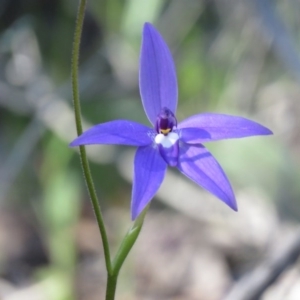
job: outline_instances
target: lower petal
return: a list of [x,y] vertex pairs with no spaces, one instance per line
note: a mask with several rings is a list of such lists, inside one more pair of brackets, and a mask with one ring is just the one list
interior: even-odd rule
[[132,220],[136,219],[137,217],[143,210],[152,199],[158,190],[164,178],[167,166],[166,162],[162,158],[157,148],[155,148],[151,145],[152,146],[141,147],[137,149],[134,161],[134,172],[133,189],[131,206]]
[[200,145],[190,145],[183,143],[180,147],[179,152],[180,150],[178,164],[177,166],[180,171],[189,178],[224,202],[234,210],[237,211],[237,205],[233,191],[231,186],[224,172],[219,164],[215,159],[204,146]]

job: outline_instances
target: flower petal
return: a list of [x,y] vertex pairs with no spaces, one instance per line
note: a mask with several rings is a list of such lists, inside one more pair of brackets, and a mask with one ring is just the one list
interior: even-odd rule
[[143,146],[151,144],[155,135],[154,131],[146,126],[132,121],[122,120],[116,120],[110,122],[99,124],[92,127],[86,131],[72,142],[70,143],[70,147],[82,145],[97,144],[116,144],[136,146]]
[[211,135],[206,131],[200,128],[181,128],[183,129],[178,129],[178,133],[180,137],[180,140],[184,141],[182,142],[193,144],[193,143],[198,144],[202,142],[208,141],[211,139]]
[[139,78],[140,90],[143,106],[148,118],[153,125],[155,125],[157,115],[158,115],[163,107],[170,109],[175,115],[177,106],[177,97],[178,95],[176,73],[174,63],[169,49],[159,32],[149,23],[145,23],[143,31],[143,35],[140,58],[140,71]]
[[134,172],[133,189],[131,206],[132,220],[136,219],[137,217],[152,199],[156,193],[160,186],[164,178],[167,166],[166,162],[163,160],[158,151],[158,149],[151,146],[138,148],[135,156],[134,165]]
[[242,117],[240,117],[222,114],[206,113],[192,116],[183,121],[178,124],[178,128],[180,128],[180,133],[182,140],[188,143],[199,143],[212,141],[217,140],[233,138],[239,138],[251,136],[262,135],[269,135],[273,133],[270,130],[263,126],[255,122]]
[[205,147],[201,145],[190,145],[183,143],[180,148],[180,154],[178,163],[177,167],[182,173],[202,187],[213,194],[224,202],[233,209],[237,211],[237,206],[234,194],[230,184],[224,172],[218,163]]

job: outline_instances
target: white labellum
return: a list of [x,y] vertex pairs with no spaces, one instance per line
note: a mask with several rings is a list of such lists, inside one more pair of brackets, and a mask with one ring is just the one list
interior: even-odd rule
[[155,138],[155,140],[156,144],[160,144],[165,148],[169,148],[173,146],[177,141],[179,139],[179,135],[178,134],[174,132],[170,132],[170,133],[166,135],[162,134],[157,134]]

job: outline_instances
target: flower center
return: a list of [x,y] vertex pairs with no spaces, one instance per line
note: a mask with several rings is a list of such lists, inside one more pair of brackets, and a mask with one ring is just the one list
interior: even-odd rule
[[164,148],[169,148],[173,146],[177,141],[179,139],[179,135],[178,134],[174,132],[170,132],[170,133],[166,135],[161,133],[156,135],[155,139],[155,143],[157,144],[161,144],[163,147]]
[[166,136],[167,135],[173,130],[173,128],[177,126],[177,121],[173,113],[168,108],[164,107],[158,115],[157,117],[156,124],[156,129],[157,133],[161,134]]

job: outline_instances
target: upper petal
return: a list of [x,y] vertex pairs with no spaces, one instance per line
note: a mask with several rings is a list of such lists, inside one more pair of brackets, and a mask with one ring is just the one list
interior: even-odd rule
[[198,143],[217,140],[233,138],[240,138],[249,136],[262,135],[269,135],[273,133],[267,128],[255,122],[242,117],[228,115],[222,114],[206,113],[192,116],[183,121],[178,124],[178,128],[180,128],[181,137],[183,141],[190,143]]
[[78,137],[72,142],[70,143],[70,147],[82,145],[97,144],[116,144],[136,146],[143,146],[151,144],[153,140],[154,131],[146,126],[132,121],[124,120],[116,120],[96,125],[92,127],[86,131]]
[[230,184],[224,172],[218,163],[205,147],[201,145],[188,145],[183,142],[180,148],[180,152],[179,159],[177,167],[182,173],[205,189],[209,191],[228,205],[234,210],[237,210],[237,206],[234,194]]
[[177,84],[176,73],[174,63],[169,49],[159,32],[149,23],[145,23],[143,31],[143,35],[140,58],[140,71],[139,78],[140,92],[144,109],[150,122],[154,125],[157,117],[163,107],[170,109],[175,115],[177,106]]
[[138,148],[135,156],[134,165],[134,172],[133,189],[131,206],[132,220],[136,219],[137,217],[151,200],[154,196],[159,188],[164,178],[167,166],[166,162],[162,158],[159,153],[157,148],[155,148],[152,146],[147,146]]

